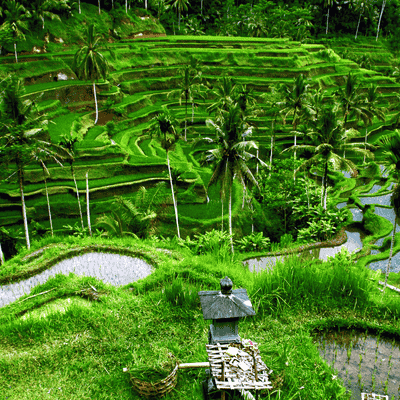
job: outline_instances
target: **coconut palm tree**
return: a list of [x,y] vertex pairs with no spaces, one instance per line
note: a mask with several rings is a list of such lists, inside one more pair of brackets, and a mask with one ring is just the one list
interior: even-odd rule
[[56,14],[49,10],[52,10],[55,4],[54,0],[34,0],[31,7],[32,11],[32,17],[34,22],[39,21],[42,23],[42,28],[44,31],[45,18],[53,20],[57,20],[60,22],[62,22],[60,17]]
[[397,182],[391,198],[391,205],[393,206],[395,214],[395,222],[392,235],[390,251],[385,279],[385,284],[384,288],[386,288],[387,281],[390,269],[391,261],[393,254],[393,249],[398,219],[400,215],[400,188],[398,184],[400,176],[400,132],[397,128],[393,133],[380,139],[378,143],[379,148],[383,150],[382,154],[383,158],[381,162],[385,167],[382,174],[391,173],[393,177]]
[[185,121],[184,140],[187,141],[187,113],[188,103],[189,99],[193,104],[194,98],[194,87],[199,81],[199,77],[192,68],[191,65],[187,65],[178,72],[182,75],[182,79],[178,85],[179,89],[178,88],[179,94],[179,101],[181,105],[182,97],[185,101]]
[[172,116],[168,110],[164,106],[164,111],[153,118],[153,124],[150,131],[151,135],[155,134],[159,138],[161,142],[161,146],[166,152],[168,170],[170,183],[173,202],[174,207],[177,230],[178,237],[180,238],[180,234],[178,214],[177,203],[175,197],[173,184],[172,179],[169,155],[169,151],[172,150],[175,144],[179,139],[179,135],[176,131],[176,127],[177,123],[176,119]]
[[233,81],[231,77],[224,76],[221,81],[219,79],[217,85],[208,92],[217,100],[206,109],[210,113],[214,111],[223,110],[227,111],[233,105],[236,91],[236,84],[234,80]]
[[[381,100],[381,96],[377,89],[377,85],[371,84],[368,89],[365,100],[366,100],[366,106],[369,111],[380,120],[385,122],[385,114],[386,110],[383,108],[378,106]],[[368,132],[368,126],[372,123],[372,119],[367,119],[367,124],[365,124],[365,143],[367,142]],[[365,154],[363,162],[365,164]]]
[[[329,163],[335,170],[345,170],[350,172],[354,177],[358,173],[356,165],[352,161],[338,155],[339,150],[347,149],[359,154],[364,154],[370,158],[374,158],[370,150],[365,150],[363,143],[349,143],[350,139],[358,135],[360,133],[354,129],[345,130],[343,126],[343,122],[338,120],[338,115],[336,107],[331,109],[325,109],[321,110],[319,119],[315,120],[310,123],[310,129],[306,134],[311,139],[314,144],[305,144],[297,146],[298,151],[311,151],[315,155],[303,162],[295,171],[295,175],[301,169],[314,165],[322,164],[324,169],[323,178],[323,186],[324,210],[326,210],[327,184],[327,176]],[[296,146],[291,146],[283,151],[296,151]],[[364,145],[371,150],[375,147],[367,143]]]
[[178,29],[180,30],[181,13],[188,10],[189,0],[172,0],[172,7],[178,10]]
[[61,136],[62,140],[59,144],[65,148],[69,151],[70,157],[67,158],[67,162],[70,164],[72,177],[73,177],[77,199],[79,210],[82,228],[82,230],[86,229],[84,227],[82,211],[79,196],[79,191],[77,185],[73,164],[75,155],[75,143],[78,142],[78,137],[73,135],[68,136],[64,135]]
[[226,111],[223,109],[215,121],[209,119],[206,121],[207,127],[215,130],[217,138],[213,139],[208,137],[202,138],[195,143],[207,143],[214,146],[207,151],[205,161],[214,165],[213,172],[207,187],[209,187],[219,182],[221,183],[221,197],[224,198],[226,193],[229,193],[229,232],[231,236],[231,247],[233,253],[232,214],[232,192],[233,182],[236,177],[244,186],[248,182],[258,186],[258,182],[253,175],[247,164],[248,160],[254,159],[265,167],[267,165],[257,157],[247,150],[254,149],[259,149],[254,141],[247,140],[252,132],[252,127],[248,125],[245,117],[243,117],[241,109],[237,102]]
[[362,119],[365,125],[373,116],[373,113],[366,106],[365,95],[360,90],[360,85],[357,76],[349,72],[345,80],[345,86],[338,89],[334,94],[337,100],[341,106],[343,113],[343,119],[345,127],[347,122],[348,117],[352,117],[355,116],[357,120]]
[[25,40],[25,37],[23,31],[28,31],[28,25],[26,19],[30,17],[30,13],[26,10],[24,6],[14,0],[6,0],[4,12],[5,20],[3,24],[1,29],[10,30],[12,33],[16,63],[18,63],[17,53],[16,46],[18,40]]
[[[100,49],[99,44],[100,36],[95,36],[95,29],[93,24],[88,25],[86,42],[75,54],[72,68],[76,72],[79,79],[88,80],[92,81],[96,112],[95,124],[97,124],[98,118],[98,106],[97,102],[95,82],[101,78],[105,80],[109,71],[109,65],[105,57],[99,51]],[[111,50],[104,46],[108,50],[109,50],[112,57],[115,58],[115,53]]]
[[386,0],[383,0],[382,5],[381,11],[378,24],[377,30],[376,41],[378,40],[379,32],[380,28],[381,20],[383,14],[384,8],[386,4]]
[[58,158],[61,157],[56,151],[61,149],[64,153],[68,154],[67,150],[50,142],[44,134],[47,128],[48,122],[45,117],[38,114],[37,110],[34,106],[34,102],[23,98],[24,88],[21,80],[16,78],[12,78],[4,91],[1,107],[0,124],[0,159],[3,166],[8,167],[11,162],[16,165],[16,171],[11,175],[7,179],[17,173],[20,190],[22,210],[27,248],[29,249],[30,245],[28,225],[24,195],[24,167],[33,161],[39,162],[44,166],[44,160],[50,158],[59,163]]
[[[284,100],[278,104],[282,107],[280,112],[282,116],[285,125],[286,120],[289,115],[293,115],[292,123],[293,131],[296,131],[296,127],[300,122],[301,118],[301,114],[306,108],[310,108],[308,100],[307,91],[309,87],[309,84],[307,84],[303,74],[300,74],[295,78],[292,86],[290,87],[284,84],[281,85],[280,90],[281,94],[282,93]],[[297,136],[295,133],[294,142],[294,146],[298,145],[297,144]],[[294,152],[294,156],[296,159],[296,152]]]

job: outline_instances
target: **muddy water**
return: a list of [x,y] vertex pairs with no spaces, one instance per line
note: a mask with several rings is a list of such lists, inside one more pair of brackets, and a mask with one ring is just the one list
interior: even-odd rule
[[400,399],[400,342],[392,338],[375,336],[360,332],[347,330],[341,330],[339,331],[332,331],[314,334],[314,341],[322,358],[330,365],[334,368],[333,375],[343,380],[344,386],[353,393],[351,399],[357,400],[361,399],[361,392],[389,395],[389,399]]

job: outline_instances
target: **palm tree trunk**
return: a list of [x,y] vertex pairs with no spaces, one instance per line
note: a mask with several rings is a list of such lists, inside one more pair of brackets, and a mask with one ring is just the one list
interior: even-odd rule
[[273,149],[273,134],[271,137],[271,146],[270,161],[270,171],[269,176],[271,173],[272,169],[272,165]]
[[224,200],[221,196],[222,210],[222,215],[221,228],[222,233],[223,231],[223,226],[224,210]]
[[325,200],[324,205],[324,209],[326,212],[326,198],[327,184],[327,178],[328,166],[328,162],[327,160],[325,164],[324,179],[324,196]]
[[89,202],[89,193],[88,176],[88,171],[86,174],[86,193],[87,207],[87,211],[88,227],[90,236],[92,236],[91,226],[90,219]]
[[18,162],[17,161],[18,175],[20,190],[21,200],[22,206],[22,210],[24,225],[26,241],[28,250],[30,249],[30,243],[29,236],[28,223],[27,219],[25,202],[24,198],[23,185],[23,173],[20,166]]
[[71,170],[75,186],[77,197],[78,204],[79,208],[80,217],[82,226],[82,229],[84,229],[83,218],[80,202],[79,195],[79,193],[76,180],[75,175],[72,164],[71,165]]
[[16,46],[16,41],[14,44],[15,55],[16,63],[18,63],[17,55]]
[[380,28],[381,19],[383,14],[383,12],[386,2],[386,0],[383,0],[382,7],[379,20],[377,30],[376,40],[377,42]]
[[[366,127],[365,142],[365,149],[366,151],[367,136],[367,127]],[[366,157],[364,153],[364,157],[363,164],[365,164],[365,159]]]
[[[258,163],[257,161],[256,168],[256,174],[258,174],[258,170],[259,166],[258,167]],[[258,160],[259,154],[259,149],[257,149],[256,156]]]
[[355,37],[356,40],[357,38],[358,32],[361,18],[363,10],[361,10],[357,26]]
[[178,29],[180,32],[180,23],[181,17],[180,8],[178,11]]
[[395,222],[392,237],[390,251],[390,253],[387,268],[385,276],[385,280],[383,292],[385,290],[387,283],[389,273],[391,262],[392,257],[393,253],[393,249],[395,237],[396,230],[397,224],[397,217],[395,217]]
[[101,12],[100,7],[100,0],[98,0],[99,14],[99,16]]
[[53,228],[51,214],[49,199],[48,192],[47,183],[45,175],[45,171],[43,169],[43,174],[44,178],[45,186],[46,195],[48,208],[49,218],[51,230],[51,234],[53,238],[54,235],[53,234]]
[[0,244],[0,265],[3,265],[5,261],[4,258],[3,251],[2,253],[1,242]]
[[125,0],[126,11],[126,15],[128,13],[127,10],[128,12],[128,7],[127,0]]
[[329,17],[329,5],[328,7],[327,18],[326,33],[327,34],[328,33],[328,29]]
[[187,141],[187,106],[188,104],[187,99],[186,97],[186,101],[185,116],[185,141]]
[[234,253],[232,231],[232,190],[233,182],[231,182],[229,189],[229,233],[231,237],[230,239],[231,241],[231,246],[232,254]]
[[145,0],[145,8],[147,11],[147,0]]
[[79,14],[81,14],[80,0],[78,0],[78,4]]
[[171,189],[174,207],[175,213],[175,217],[176,221],[178,238],[180,238],[180,234],[178,217],[178,213],[177,206],[175,198],[172,180],[171,170],[170,167],[169,154],[168,150],[166,151],[167,157],[167,162],[169,174],[170,182]]
[[97,98],[96,93],[95,82],[93,82],[93,89],[95,102],[96,116],[94,124],[96,125],[98,120],[98,109]]

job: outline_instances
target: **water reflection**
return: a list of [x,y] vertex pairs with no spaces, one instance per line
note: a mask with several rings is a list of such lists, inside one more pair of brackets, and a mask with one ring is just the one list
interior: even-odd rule
[[400,342],[393,339],[376,336],[349,330],[340,330],[314,334],[314,342],[317,345],[320,355],[337,371],[333,373],[343,380],[345,387],[353,393],[351,399],[355,399],[359,400],[361,397],[361,392],[373,392],[379,394],[388,394],[390,399],[394,396],[395,399],[399,399],[400,371],[400,350],[399,346]]

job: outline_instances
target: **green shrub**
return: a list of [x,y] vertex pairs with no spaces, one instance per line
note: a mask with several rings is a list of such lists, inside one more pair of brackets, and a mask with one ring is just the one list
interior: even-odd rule
[[236,246],[239,250],[243,252],[262,251],[267,250],[270,246],[270,239],[267,237],[263,237],[263,232],[259,232],[257,233],[253,233],[244,237],[241,239],[236,241]]

